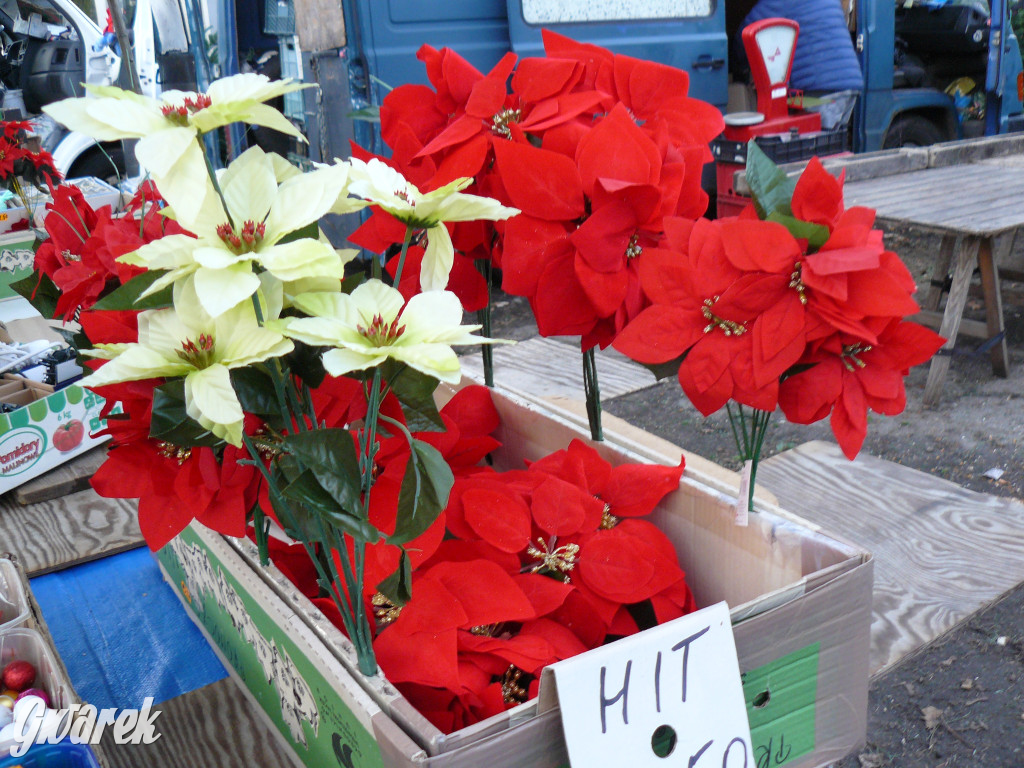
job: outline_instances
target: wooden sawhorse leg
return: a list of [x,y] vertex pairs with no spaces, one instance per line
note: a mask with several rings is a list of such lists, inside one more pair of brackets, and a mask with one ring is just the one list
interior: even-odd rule
[[[955,344],[967,298],[971,277],[978,258],[982,238],[974,236],[965,236],[958,241],[953,254],[952,282],[938,334],[948,339],[942,349],[951,351]],[[950,364],[950,354],[937,354],[931,362],[922,403],[927,407],[935,407],[941,399],[944,380]]]
[[991,350],[991,358],[994,375],[1004,378],[1008,376],[1008,357],[998,269],[998,263],[1007,256],[1014,242],[1015,229],[995,237],[992,241],[986,239],[981,243],[978,256],[982,287],[984,294],[988,340],[1000,336]]

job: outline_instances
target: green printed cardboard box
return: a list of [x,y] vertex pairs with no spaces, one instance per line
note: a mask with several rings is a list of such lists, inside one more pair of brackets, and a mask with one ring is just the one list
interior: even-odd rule
[[0,403],[16,409],[0,414],[0,493],[7,492],[107,440],[106,436],[98,437],[97,433],[105,427],[105,421],[99,419],[104,400],[87,389],[74,385],[55,391],[48,385],[8,375],[0,380]]
[[[672,539],[699,604],[729,603],[757,767],[817,768],[834,762],[862,744],[865,737],[873,560],[869,553],[821,532],[762,499],[747,528],[734,525],[735,477],[690,454],[681,486],[650,517]],[[434,729],[382,675],[367,678],[357,674],[352,646],[273,566],[261,568],[252,542],[227,539],[194,525],[159,553],[160,564],[193,618],[302,762],[310,768],[410,768],[417,765],[432,768],[562,768],[568,764],[559,708],[539,712],[536,700],[452,734]],[[586,439],[586,426],[573,414],[496,391],[493,396],[503,423],[496,436],[504,447],[494,455],[496,466],[516,466],[566,446],[572,438]],[[594,447],[613,463],[642,460],[678,464],[679,449],[606,415],[606,441]]]

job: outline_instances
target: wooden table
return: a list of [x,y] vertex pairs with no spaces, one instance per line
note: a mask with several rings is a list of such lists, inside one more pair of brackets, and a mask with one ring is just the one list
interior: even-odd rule
[[[934,326],[948,341],[931,363],[924,396],[924,405],[937,406],[957,334],[992,340],[991,357],[994,375],[1006,377],[1008,365],[1000,286],[1000,266],[1009,256],[1016,232],[1024,223],[1024,154],[1007,156],[925,169],[849,182],[843,187],[846,206],[860,205],[875,208],[880,220],[907,225],[919,230],[941,234],[942,239],[931,276],[931,285],[922,302],[923,312],[913,319]],[[964,320],[962,316],[975,266],[980,269],[987,321]],[[937,314],[945,284],[949,274],[952,278],[943,314]]]

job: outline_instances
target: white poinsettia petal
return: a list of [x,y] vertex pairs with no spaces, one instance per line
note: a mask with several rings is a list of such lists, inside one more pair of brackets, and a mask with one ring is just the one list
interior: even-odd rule
[[236,394],[231,386],[230,373],[227,367],[216,364],[204,369],[194,371],[185,377],[185,397],[187,413],[216,435],[234,445],[241,445],[242,425],[244,415]]
[[407,364],[419,371],[447,383],[456,383],[460,380],[461,369],[458,357],[454,351],[447,345],[438,343],[421,343],[413,345],[395,347],[391,352],[391,356],[398,360]]
[[193,249],[191,256],[193,261],[200,267],[211,269],[226,269],[242,263],[248,265],[251,261],[251,254],[237,255],[223,247],[217,247],[213,245],[201,245]]
[[278,154],[273,152],[268,154],[275,172],[276,178],[279,184],[291,178],[301,175],[302,171],[296,166]]
[[420,277],[421,290],[425,292],[436,291],[443,291],[447,286],[450,273],[454,263],[454,247],[446,227],[443,223],[427,230],[427,244],[421,264]]
[[277,190],[277,195],[266,219],[267,233],[266,237],[272,244],[285,235],[298,230],[318,220],[331,209],[343,190],[347,177],[345,170],[332,166],[327,166],[285,181]]
[[218,360],[229,368],[243,367],[253,363],[288,354],[294,349],[293,343],[278,332],[256,324],[254,319],[250,322],[220,322],[227,314],[218,319],[216,333]]
[[143,102],[125,99],[87,99],[88,113],[93,119],[104,122],[125,136],[152,136],[172,127],[171,123],[160,113],[160,104],[154,100]]
[[211,317],[217,317],[241,302],[249,299],[260,287],[259,278],[251,270],[251,264],[241,263],[222,269],[212,269],[200,268],[196,270],[193,277],[196,294],[201,305]]
[[214,103],[251,101],[256,102],[263,102],[286,93],[308,87],[305,83],[296,82],[289,78],[274,81],[264,75],[253,73],[243,73],[221,78],[212,82],[207,90],[207,94]]
[[151,270],[175,268],[192,260],[191,255],[199,243],[196,239],[185,235],[168,235],[145,244],[136,251],[124,255],[118,258],[118,262],[141,267]]
[[278,110],[266,104],[258,103],[248,105],[245,110],[237,119],[249,124],[263,126],[294,137],[305,143],[306,139],[299,129]]
[[463,316],[463,310],[460,300],[454,293],[446,291],[431,291],[414,295],[403,310],[401,322],[407,326],[406,337],[411,340],[433,339],[436,332],[443,329],[460,327]]
[[97,98],[105,98],[117,100],[133,101],[139,104],[155,106],[155,102],[152,98],[123,89],[116,86],[108,85],[92,84],[86,83],[84,87],[87,92]]
[[343,376],[353,371],[376,367],[387,360],[387,356],[378,354],[369,355],[345,348],[330,349],[322,355],[322,360],[325,370],[333,376]]
[[353,157],[349,162],[350,166],[348,189],[349,193],[372,201],[391,213],[401,212],[407,216],[414,211],[408,201],[422,199],[419,190],[400,173],[375,157],[365,162]]
[[82,381],[83,386],[96,387],[108,384],[162,377],[173,377],[185,375],[193,368],[182,360],[174,360],[158,351],[139,344],[132,344],[116,357],[112,359],[95,372]]
[[94,117],[89,110],[89,102],[96,102],[96,99],[78,98],[69,98],[43,106],[43,111],[57,122],[85,135],[100,141],[110,141],[133,137],[135,133],[127,133],[112,126],[102,118]]
[[[206,202],[210,185],[207,178],[205,161],[203,153],[197,142],[193,140],[185,146],[174,164],[164,176],[153,172],[154,179],[162,195],[172,208],[177,219],[182,226],[190,230]],[[145,159],[160,152],[159,144],[149,141],[154,137],[146,137],[140,141],[136,148],[136,154],[141,164],[151,170]],[[176,134],[179,138],[184,134]]]
[[459,194],[448,196],[440,200],[432,216],[442,221],[457,222],[479,220],[504,220],[521,212],[517,209],[504,206],[492,198],[468,194]]
[[244,153],[230,164],[221,181],[222,190],[237,231],[241,229],[243,223],[250,220],[256,223],[262,222],[266,217],[274,201],[277,190],[276,177],[271,162],[261,150],[255,148]]
[[187,318],[193,322],[185,323],[185,317],[172,309],[142,311],[138,317],[138,340],[140,344],[163,351],[164,355],[170,358],[175,356],[174,350],[179,349],[183,341],[188,338],[195,326],[194,321],[201,322],[202,318]]
[[361,338],[354,328],[336,320],[320,317],[291,318],[271,323],[272,328],[291,338],[316,346],[339,346],[344,344],[354,347],[358,346]]
[[[193,149],[197,154],[201,152],[196,139],[195,131],[186,127],[168,127],[154,134],[143,135],[136,147],[136,156],[140,164],[156,177],[163,177],[170,173],[186,152]],[[168,199],[161,186],[161,192],[171,207],[177,209],[178,200]],[[203,166],[204,176],[195,181],[200,182],[205,179],[205,160]]]
[[398,290],[376,279],[371,279],[358,286],[351,295],[351,300],[356,308],[359,317],[364,324],[370,322],[379,314],[384,321],[389,323],[397,317],[405,304],[404,298]]
[[344,264],[334,248],[329,245],[313,239],[304,238],[287,243],[279,244],[260,250],[256,255],[262,266],[280,280],[288,281],[311,277],[327,277],[341,279],[344,275]]
[[353,323],[359,318],[349,295],[338,292],[318,292],[299,295],[294,296],[294,305],[310,316],[336,320],[343,323]]
[[297,306],[295,303],[297,298],[306,294],[315,293],[336,293],[340,291],[342,282],[339,278],[321,277],[313,277],[290,281],[282,281],[285,306]]

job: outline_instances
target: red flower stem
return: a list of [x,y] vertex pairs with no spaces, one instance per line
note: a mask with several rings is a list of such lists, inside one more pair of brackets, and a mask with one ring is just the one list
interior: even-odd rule
[[592,347],[582,353],[583,372],[586,406],[592,439],[596,441],[603,441],[602,414],[598,376],[596,365],[595,348]]
[[393,281],[394,286],[399,287],[409,247],[411,243],[414,231],[413,225],[407,224],[399,259]]
[[[492,338],[491,319],[491,301],[492,261],[488,259],[476,259],[475,264],[485,278],[487,299],[485,306],[477,312],[478,319],[481,325],[481,334],[488,338]],[[491,344],[482,344],[481,348],[485,385],[490,388],[494,388],[493,348]]]

